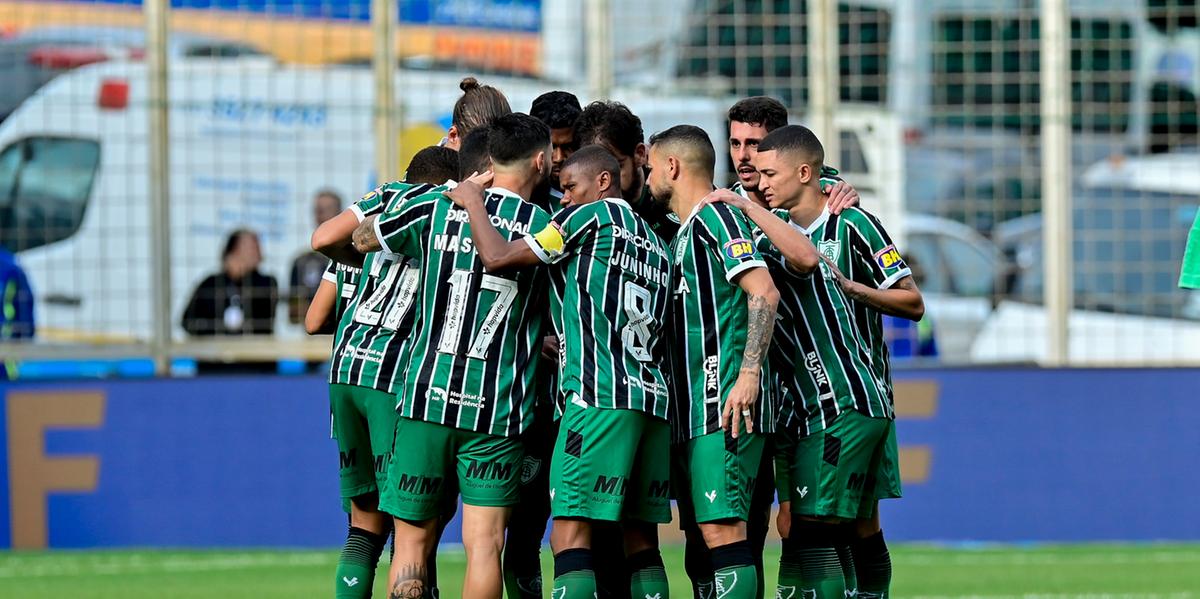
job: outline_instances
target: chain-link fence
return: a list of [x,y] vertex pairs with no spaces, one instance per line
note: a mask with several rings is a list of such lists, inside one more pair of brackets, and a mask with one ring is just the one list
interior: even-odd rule
[[[383,180],[400,175],[413,154],[445,137],[461,77],[471,75],[506,92],[513,110],[526,111],[541,92],[563,88],[585,103],[604,96],[624,101],[641,117],[646,134],[686,121],[706,128],[719,151],[728,146],[727,108],[740,97],[764,94],[783,100],[795,122],[811,123],[837,151],[830,160],[895,237],[925,296],[928,317],[919,324],[889,319],[895,358],[917,364],[1021,362],[1131,365],[1196,363],[1200,358],[1200,293],[1177,287],[1184,246],[1200,201],[1197,100],[1200,83],[1200,38],[1195,0],[1035,2],[1031,0],[771,0],[478,0],[320,1],[196,0],[0,1],[0,115],[0,243],[27,274],[35,317],[26,323],[14,297],[6,299],[4,355],[33,367],[43,360],[193,357],[212,359],[323,359],[329,340],[304,336],[301,319],[327,262],[308,248],[313,227]],[[1053,23],[1043,23],[1043,9],[1063,6],[1063,78],[1046,77]],[[1058,89],[1069,98],[1065,143],[1054,142],[1045,104]],[[1042,192],[1057,182],[1071,202],[1057,224]],[[733,183],[732,161],[721,160],[717,184]],[[810,68],[823,47],[831,52],[830,69]],[[811,90],[832,89],[831,103],[812,103]],[[1047,289],[1067,276],[1072,283],[1068,297]],[[1056,346],[1055,330],[1066,330],[1065,346]]]

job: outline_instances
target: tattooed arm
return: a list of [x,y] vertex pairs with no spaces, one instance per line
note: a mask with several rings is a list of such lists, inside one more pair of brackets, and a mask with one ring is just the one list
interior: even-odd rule
[[355,229],[352,236],[354,249],[364,254],[370,252],[379,251],[382,247],[375,230],[375,223],[378,217],[373,215],[363,220]]
[[763,268],[754,268],[744,272],[736,282],[747,294],[748,320],[745,347],[737,380],[726,401],[722,415],[722,427],[730,426],[734,437],[738,437],[740,424],[744,422],[746,432],[753,432],[753,422],[752,409],[758,398],[763,365],[774,331],[775,317],[780,295],[767,269]]
[[904,276],[889,288],[880,289],[848,279],[828,258],[822,256],[842,290],[850,299],[863,303],[884,314],[920,322],[923,317],[925,309],[922,295],[912,276]]

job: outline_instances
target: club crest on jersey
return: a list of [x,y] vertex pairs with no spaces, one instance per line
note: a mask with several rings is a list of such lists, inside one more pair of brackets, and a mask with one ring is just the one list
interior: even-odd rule
[[536,478],[541,468],[542,460],[527,455],[522,462],[520,474],[520,479],[522,484],[528,484]]
[[427,390],[426,397],[428,401],[436,401],[445,402],[447,399],[447,395],[446,391],[440,388],[430,387]]
[[753,254],[754,252],[754,247],[751,241],[743,238],[739,238],[730,241],[723,245],[724,254],[731,259],[737,260]]
[[835,263],[837,263],[840,253],[840,243],[835,240],[822,240],[818,242],[818,251]]
[[879,266],[884,269],[887,269],[903,265],[903,260],[900,254],[894,245],[890,245],[885,248],[874,255],[874,258]]

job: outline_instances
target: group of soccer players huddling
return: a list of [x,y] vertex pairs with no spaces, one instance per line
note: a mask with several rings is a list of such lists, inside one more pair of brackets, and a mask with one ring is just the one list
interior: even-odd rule
[[462,540],[467,558],[464,598],[542,597],[539,551],[549,518],[554,562],[553,599],[608,597],[664,599],[669,596],[657,526],[671,521],[674,498],[686,540],[685,567],[695,598],[738,599],[764,596],[763,551],[775,496],[782,549],[776,598],[887,597],[892,569],[879,518],[878,500],[901,496],[892,392],[881,314],[920,320],[924,304],[909,270],[878,219],[858,207],[857,193],[824,164],[823,146],[811,130],[787,123],[787,108],[766,96],[740,100],[729,111],[729,149],[738,183],[714,182],[717,153],[705,130],[685,123],[644,138],[641,122],[625,105],[604,100],[582,107],[574,95],[554,90],[535,99],[529,114],[514,113],[502,92],[467,78],[445,143],[416,153],[402,181],[382,185],[313,233],[313,247],[333,258],[305,324],[310,332],[335,331],[330,377],[332,428],[340,454],[340,486],[351,524],[336,574],[336,597],[367,597],[389,534],[393,535],[388,597],[437,597],[436,547],[462,499]]

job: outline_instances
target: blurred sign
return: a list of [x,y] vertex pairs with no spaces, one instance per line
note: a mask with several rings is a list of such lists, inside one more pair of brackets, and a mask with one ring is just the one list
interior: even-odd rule
[[[327,386],[321,377],[245,377],[0,385],[0,548],[336,546],[345,535],[345,518],[338,499],[338,451],[329,436]],[[896,398],[905,498],[883,503],[883,519],[891,540],[1062,541],[1200,539],[1200,519],[1187,517],[1200,490],[1200,478],[1188,475],[1200,450],[1200,413],[1194,408],[1200,369],[1047,370],[1029,369],[908,370],[897,373]],[[284,506],[265,519],[246,503],[250,497],[255,505]],[[445,542],[459,542],[461,531],[457,519],[446,531]]]

